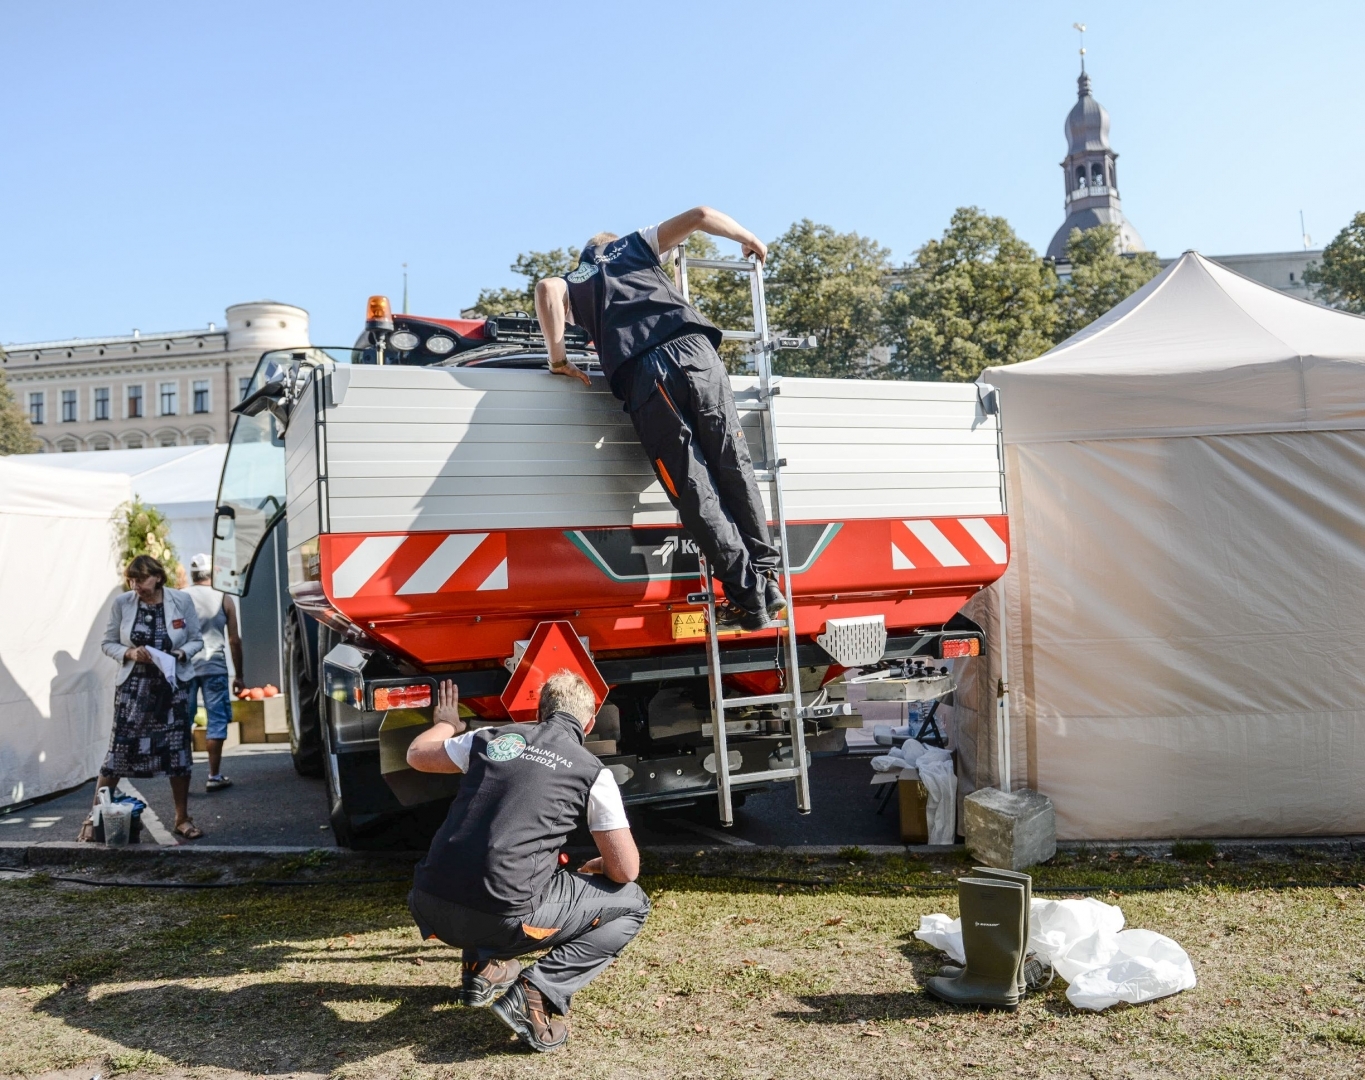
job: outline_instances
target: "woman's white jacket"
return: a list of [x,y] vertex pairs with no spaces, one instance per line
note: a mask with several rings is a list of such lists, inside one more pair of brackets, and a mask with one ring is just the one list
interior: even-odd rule
[[[176,673],[178,682],[187,683],[195,677],[193,657],[203,649],[199,617],[189,594],[166,586],[163,590],[164,614],[173,650],[183,650],[184,658],[177,658]],[[114,598],[102,645],[103,653],[122,664],[115,680],[117,685],[126,680],[134,665],[133,661],[124,658],[127,650],[132,647],[131,636],[138,606],[137,592],[127,591]]]

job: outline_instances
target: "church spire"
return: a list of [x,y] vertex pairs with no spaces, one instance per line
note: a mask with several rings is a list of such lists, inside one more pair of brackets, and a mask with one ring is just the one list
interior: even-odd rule
[[1064,175],[1066,219],[1048,246],[1047,257],[1064,260],[1067,241],[1073,229],[1086,230],[1102,223],[1115,224],[1119,230],[1118,246],[1121,252],[1144,251],[1145,247],[1136,231],[1122,214],[1115,163],[1118,156],[1109,143],[1109,115],[1091,94],[1091,79],[1085,68],[1084,24],[1076,23],[1074,27],[1081,36],[1081,69],[1077,82],[1077,100],[1066,119],[1067,155],[1061,165]]

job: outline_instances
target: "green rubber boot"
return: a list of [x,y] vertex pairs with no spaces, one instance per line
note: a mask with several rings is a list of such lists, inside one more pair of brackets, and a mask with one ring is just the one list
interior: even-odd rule
[[[972,869],[973,876],[992,878],[1004,881],[1021,883],[1025,890],[1024,920],[1022,933],[1024,942],[1017,979],[1018,992],[1021,999],[1026,993],[1028,988],[1025,976],[1025,959],[1028,953],[1029,929],[1029,914],[1031,910],[1031,875],[1014,871],[977,866]],[[957,978],[964,968],[954,964],[945,964],[939,968],[939,976],[946,978]]]
[[931,977],[925,982],[928,991],[946,1003],[1017,1011],[1019,998],[1017,979],[1024,948],[1023,938],[1025,889],[1021,883],[982,877],[963,877],[958,880],[959,898],[966,966],[957,978]]

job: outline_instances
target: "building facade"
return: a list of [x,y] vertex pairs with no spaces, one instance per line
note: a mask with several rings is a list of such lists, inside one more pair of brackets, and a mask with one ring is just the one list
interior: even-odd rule
[[146,448],[154,446],[204,445],[228,441],[233,418],[230,411],[241,399],[262,352],[309,345],[309,317],[305,309],[271,300],[229,306],[225,328],[144,334],[7,345],[4,352],[4,372],[15,398],[27,414],[44,452]]

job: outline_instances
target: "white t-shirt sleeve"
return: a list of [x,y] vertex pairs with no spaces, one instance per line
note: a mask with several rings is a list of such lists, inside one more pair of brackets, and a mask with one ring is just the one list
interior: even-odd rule
[[454,764],[463,772],[468,772],[474,735],[474,731],[468,731],[462,734],[446,739],[444,745],[446,752]]
[[676,247],[660,252],[658,233],[661,222],[651,226],[638,230],[641,236],[660,260],[661,265],[667,265],[675,259]]
[[609,769],[603,768],[596,779],[590,791],[587,812],[588,829],[593,832],[609,831],[630,828],[617,782]]

